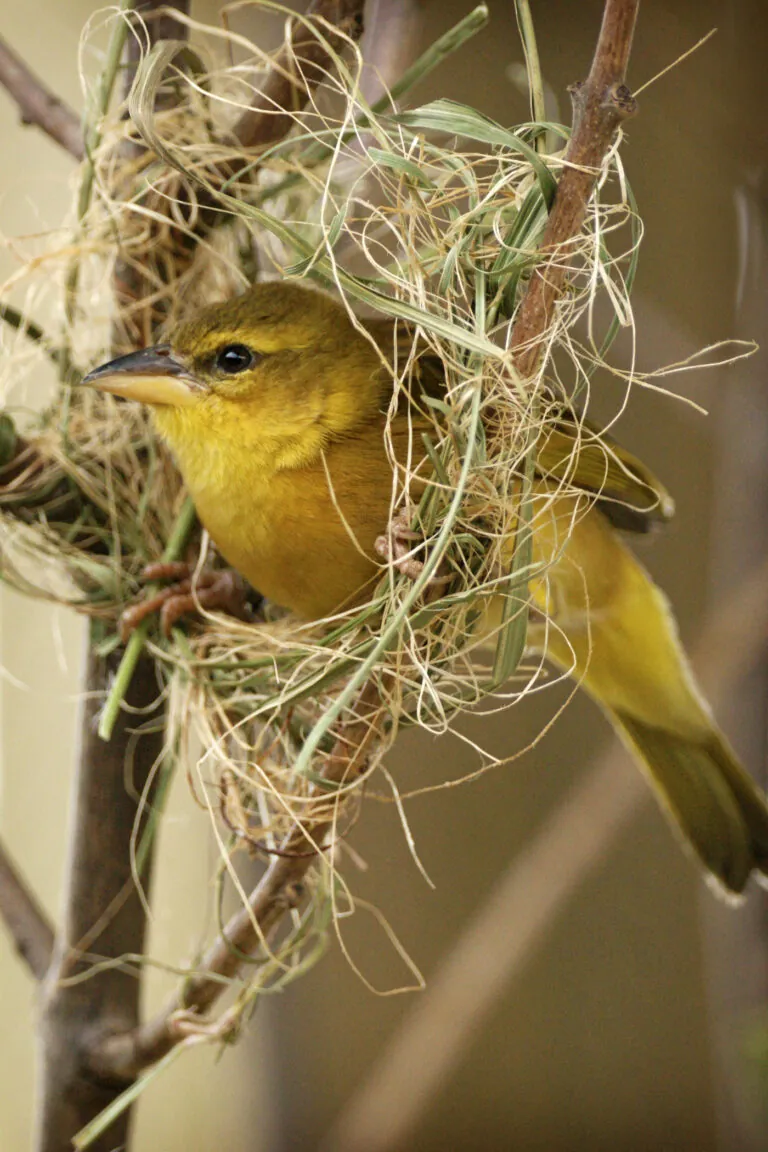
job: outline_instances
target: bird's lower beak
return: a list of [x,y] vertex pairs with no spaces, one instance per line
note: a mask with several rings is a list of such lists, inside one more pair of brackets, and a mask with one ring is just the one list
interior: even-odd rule
[[206,389],[172,353],[168,345],[158,345],[110,361],[93,370],[84,377],[82,383],[119,396],[151,405],[185,406],[194,403]]

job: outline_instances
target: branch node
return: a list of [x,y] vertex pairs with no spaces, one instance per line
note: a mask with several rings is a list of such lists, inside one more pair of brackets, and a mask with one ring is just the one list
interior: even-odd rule
[[603,101],[603,107],[608,108],[622,120],[634,116],[638,109],[638,103],[628,87],[622,83],[611,85],[608,90]]

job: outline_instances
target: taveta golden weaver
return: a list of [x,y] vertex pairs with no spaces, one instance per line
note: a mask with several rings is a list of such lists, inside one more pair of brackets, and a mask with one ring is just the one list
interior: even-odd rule
[[[392,465],[385,449],[384,427],[393,384],[372,341],[353,324],[344,308],[330,297],[289,281],[258,284],[237,298],[207,308],[173,330],[169,343],[119,358],[88,374],[86,384],[150,405],[157,428],[171,446],[201,520],[226,561],[267,598],[307,619],[320,618],[369,594],[382,569],[374,548],[390,517]],[[534,517],[534,562],[546,566],[548,580],[531,583],[533,601],[552,615],[562,635],[550,628],[546,655],[576,676],[603,709],[643,770],[673,827],[727,892],[741,893],[752,871],[768,873],[768,809],[765,799],[720,732],[692,676],[667,600],[618,535],[616,527],[641,530],[671,514],[671,501],[659,483],[641,463],[616,446],[610,455],[588,438],[574,456],[576,429],[565,420],[544,438],[537,455],[541,514]],[[406,415],[396,416],[389,430],[396,457],[404,462],[409,433]],[[551,489],[567,467],[571,494],[551,498]],[[392,326],[381,322],[380,346],[392,345]]]

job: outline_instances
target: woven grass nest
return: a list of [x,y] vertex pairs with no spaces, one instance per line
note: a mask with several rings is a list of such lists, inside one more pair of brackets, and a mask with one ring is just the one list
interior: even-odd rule
[[[185,55],[163,43],[143,58],[127,107],[110,98],[108,63],[86,91],[108,111],[92,115],[90,156],[80,174],[75,217],[67,231],[43,238],[9,286],[23,302],[24,317],[53,305],[58,328],[45,335],[24,320],[15,334],[6,327],[8,381],[34,369],[40,358],[54,358],[63,383],[54,401],[26,430],[36,449],[34,460],[0,496],[3,578],[19,588],[69,605],[92,619],[94,643],[104,652],[117,645],[114,625],[121,610],[139,593],[141,568],[160,557],[184,518],[185,497],[176,469],[141,408],[75,386],[80,375],[121,348],[153,341],[186,310],[236,293],[255,278],[300,277],[338,295],[352,313],[396,317],[402,338],[390,359],[394,400],[424,356],[440,360],[447,384],[444,400],[434,402],[434,432],[420,448],[431,457],[435,478],[418,507],[425,565],[415,581],[386,563],[370,603],[310,627],[268,606],[265,620],[251,625],[210,613],[164,640],[154,631],[146,639],[168,693],[168,745],[185,757],[201,803],[211,811],[226,868],[236,883],[235,854],[276,851],[287,829],[312,805],[344,831],[366,786],[402,800],[381,759],[405,723],[443,734],[465,709],[510,707],[550,682],[540,661],[524,660],[531,555],[529,531],[521,531],[511,570],[499,563],[499,542],[530,520],[529,494],[535,448],[566,399],[587,416],[594,372],[607,369],[618,416],[640,374],[622,372],[605,361],[614,336],[633,322],[629,299],[642,229],[616,146],[606,160],[583,233],[567,250],[568,285],[545,336],[547,375],[519,386],[508,349],[511,320],[535,263],[569,130],[538,119],[508,130],[469,107],[444,100],[401,110],[412,86],[483,22],[477,11],[424,54],[393,89],[369,104],[366,68],[354,39],[339,37],[330,53],[333,63],[285,138],[249,161],[226,132],[253,99],[271,61],[241,34],[182,18],[192,33]],[[365,774],[346,784],[328,785],[322,763],[365,682],[373,683],[387,714]],[[352,901],[333,856],[324,853],[312,870],[316,898],[282,943],[272,981],[286,979],[312,956],[333,912]],[[485,600],[502,593],[508,606],[493,658],[482,654],[474,628]],[[201,565],[211,559],[209,543],[192,529],[185,544]],[[436,593],[424,593],[437,564],[447,565],[453,579]],[[138,306],[129,289],[136,276],[153,285],[149,303]],[[211,220],[203,244],[184,246],[203,213]],[[83,43],[84,76],[90,75],[91,39],[106,31],[94,26]],[[495,762],[479,748],[478,772]]]

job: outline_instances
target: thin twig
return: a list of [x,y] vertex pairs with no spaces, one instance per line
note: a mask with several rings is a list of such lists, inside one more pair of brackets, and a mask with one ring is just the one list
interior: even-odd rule
[[[323,1143],[323,1152],[388,1152],[408,1146],[413,1127],[444,1084],[487,1015],[555,925],[558,914],[606,858],[622,829],[650,795],[639,773],[627,766],[627,753],[614,746],[580,784],[573,788],[527,848],[517,856],[465,929],[420,1000],[391,1039],[361,1089],[355,1095]],[[694,667],[715,706],[735,688],[765,650],[768,627],[768,566],[763,565],[749,577],[721,609],[706,622],[694,659]]]
[[564,166],[541,245],[543,261],[535,270],[513,326],[511,347],[516,353],[516,368],[523,379],[531,377],[537,368],[543,349],[543,335],[549,328],[553,309],[563,290],[570,251],[582,228],[588,205],[604,159],[622,122],[636,111],[636,103],[624,83],[638,8],[640,0],[606,0],[601,28],[590,72],[586,80],[571,88],[574,110],[573,130],[564,159]]
[[62,100],[55,96],[15,53],[4,40],[0,39],[0,83],[8,92],[17,105],[21,114],[22,123],[37,126],[78,161],[83,159],[85,153],[82,129],[79,118]]
[[49,968],[53,951],[54,931],[39,903],[22,879],[4,846],[0,843],[0,918],[4,921],[17,950],[36,979],[42,980]]

